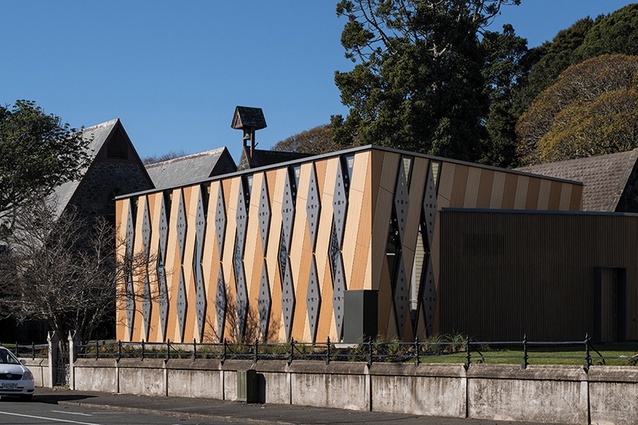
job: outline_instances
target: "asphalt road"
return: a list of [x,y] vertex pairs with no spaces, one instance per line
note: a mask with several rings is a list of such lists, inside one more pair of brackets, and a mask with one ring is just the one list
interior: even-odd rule
[[533,425],[528,423],[429,417],[403,414],[352,411],[346,410],[285,405],[261,404],[249,404],[226,401],[203,399],[168,397],[155,397],[89,392],[70,391],[62,388],[50,389],[38,387],[32,401],[3,398],[0,402],[0,424],[32,425],[51,424],[103,425],[120,424],[156,424],[195,425],[250,424],[353,424],[444,425],[502,425],[506,424]]
[[76,405],[60,405],[40,401],[36,398],[32,402],[4,399],[0,404],[0,423],[8,425],[30,425],[55,424],[96,425],[119,424],[125,425],[160,424],[190,425],[201,424],[227,424],[231,422],[204,421],[196,419],[189,419],[163,416],[149,413],[135,413],[128,411],[93,409]]

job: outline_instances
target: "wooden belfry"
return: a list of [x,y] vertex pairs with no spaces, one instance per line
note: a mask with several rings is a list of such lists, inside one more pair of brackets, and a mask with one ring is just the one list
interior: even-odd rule
[[256,146],[255,137],[255,132],[260,129],[267,127],[264,115],[261,108],[238,106],[236,107],[231,127],[234,129],[238,129],[243,130],[243,147],[245,151],[248,141],[250,141],[250,146],[249,157],[253,158],[253,152]]

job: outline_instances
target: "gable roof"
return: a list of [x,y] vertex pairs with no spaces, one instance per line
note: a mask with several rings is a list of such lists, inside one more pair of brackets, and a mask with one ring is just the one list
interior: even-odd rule
[[242,153],[239,164],[237,168],[239,171],[248,169],[261,167],[294,160],[305,158],[310,156],[314,156],[314,154],[306,154],[302,153],[281,151],[253,149],[253,154],[251,158],[250,153],[250,147],[245,147],[242,151]]
[[180,186],[205,180],[212,176],[228,173],[236,171],[236,167],[233,159],[226,147],[195,154],[172,159],[147,165],[146,168],[154,184],[156,189],[164,189],[172,187]]
[[582,207],[583,211],[592,211],[611,212],[616,211],[624,191],[627,186],[638,159],[638,149],[630,151],[570,160],[519,168],[515,170],[569,180],[583,182],[583,202]]
[[[116,127],[121,124],[119,119],[115,119],[81,130],[80,132],[85,140],[89,140],[88,150],[90,162],[90,165],[94,160]],[[55,210],[56,218],[60,216],[71,200],[81,181],[81,179],[64,183],[56,188],[50,198],[55,204]],[[88,169],[87,167],[81,174],[84,175]]]

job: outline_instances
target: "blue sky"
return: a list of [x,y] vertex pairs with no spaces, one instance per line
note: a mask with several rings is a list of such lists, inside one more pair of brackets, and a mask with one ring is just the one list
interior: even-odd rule
[[[63,0],[8,0],[0,2],[0,27],[2,31],[2,64],[0,78],[0,103],[7,105],[18,99],[33,99],[48,113],[56,114],[74,127],[87,127],[116,118],[120,119],[141,157],[175,151],[195,153],[226,145],[237,162],[240,153],[241,132],[229,128],[236,105],[263,107],[268,127],[257,132],[258,147],[266,149],[286,137],[328,122],[332,114],[346,114],[333,79],[335,70],[346,71],[352,67],[339,41],[345,19],[336,18],[335,0],[181,0]],[[528,39],[530,47],[536,46],[583,17],[610,13],[632,2],[621,0],[522,0],[521,6],[504,8],[495,25],[511,22],[518,34]]]

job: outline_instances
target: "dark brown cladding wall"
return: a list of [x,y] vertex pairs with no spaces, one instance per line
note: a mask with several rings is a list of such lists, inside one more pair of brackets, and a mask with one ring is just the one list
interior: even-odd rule
[[[583,340],[586,333],[597,339],[638,339],[637,308],[637,268],[638,216],[574,213],[544,213],[501,211],[443,210],[441,214],[441,243],[440,308],[442,332],[462,332],[482,340],[521,340],[526,333],[530,340]],[[604,280],[611,272],[621,283]],[[620,323],[611,323],[609,317],[618,316]],[[616,333],[615,338],[605,335],[605,329]],[[613,300],[609,301],[604,295],[611,291]]]

